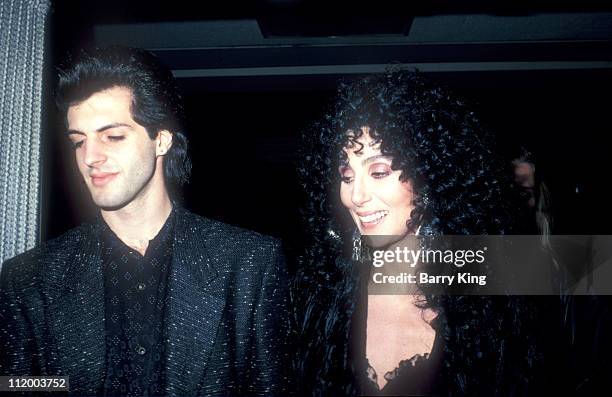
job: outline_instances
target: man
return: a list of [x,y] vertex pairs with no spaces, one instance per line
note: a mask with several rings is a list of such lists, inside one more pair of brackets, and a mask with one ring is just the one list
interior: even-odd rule
[[28,375],[69,376],[70,391],[78,394],[145,395],[275,394],[285,392],[287,316],[286,305],[287,280],[279,245],[274,239],[194,215],[175,204],[173,197],[189,176],[190,164],[187,155],[187,142],[181,130],[181,104],[172,75],[151,53],[137,49],[111,48],[91,51],[60,75],[56,102],[66,116],[67,134],[74,147],[77,166],[100,214],[97,223],[80,227],[6,262],[2,267],[0,301],[0,375]]

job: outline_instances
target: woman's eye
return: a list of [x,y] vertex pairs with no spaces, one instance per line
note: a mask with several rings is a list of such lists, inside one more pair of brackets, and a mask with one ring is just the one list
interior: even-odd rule
[[354,177],[353,172],[351,168],[347,166],[341,166],[339,170],[340,176],[341,181],[344,183],[351,183]]
[[370,170],[370,176],[376,179],[381,179],[386,177],[391,174],[392,171],[391,171],[390,167],[385,164],[375,164]]
[[74,149],[78,149],[78,148],[82,147],[83,143],[83,141],[79,141],[77,142],[73,142],[73,147]]
[[387,177],[390,173],[385,171],[383,172],[373,172],[372,171],[371,176],[376,179],[381,179]]

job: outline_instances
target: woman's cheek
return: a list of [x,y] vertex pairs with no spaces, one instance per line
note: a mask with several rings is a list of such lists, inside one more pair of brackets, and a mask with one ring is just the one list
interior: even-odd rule
[[341,201],[344,207],[349,208],[351,207],[351,203],[350,198],[351,194],[350,189],[345,183],[342,183],[340,190],[340,195]]

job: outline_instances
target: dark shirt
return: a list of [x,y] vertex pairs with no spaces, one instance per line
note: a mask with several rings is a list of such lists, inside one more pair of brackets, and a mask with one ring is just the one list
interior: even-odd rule
[[163,318],[166,298],[167,279],[172,259],[174,227],[174,210],[156,237],[150,241],[144,256],[123,243],[103,221],[102,234],[102,255],[104,270],[105,298],[106,350],[106,376],[104,386],[104,395],[162,395],[165,385],[164,363],[165,353]]
[[[168,272],[165,305],[163,312],[163,337],[165,347],[163,372],[164,394],[171,396],[250,395],[284,396],[289,393],[287,286],[288,282],[279,240],[198,216],[175,206],[172,238],[172,259]],[[71,395],[86,396],[102,394],[109,366],[106,342],[105,285],[102,254],[102,224],[83,225],[70,231],[4,263],[0,275],[0,375],[69,375]]]
[[[351,354],[360,396],[418,396],[437,395],[436,383],[440,382],[442,374],[442,367],[444,348],[444,339],[441,334],[440,317],[436,317],[431,323],[432,328],[436,331],[436,335],[431,352],[422,355],[418,354],[400,361],[395,369],[384,374],[377,374],[374,368],[370,366],[369,362],[366,356],[367,328],[367,313],[368,303],[367,284],[369,277],[365,276],[364,270],[368,271],[369,266],[363,266],[360,276],[360,284],[357,292],[355,310],[352,315],[351,328]],[[379,388],[377,381],[379,376],[383,376],[387,381],[383,388]]]

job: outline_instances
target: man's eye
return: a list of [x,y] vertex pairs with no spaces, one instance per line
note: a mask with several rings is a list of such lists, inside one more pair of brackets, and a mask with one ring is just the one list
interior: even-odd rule
[[108,140],[113,141],[120,141],[124,139],[126,137],[122,136],[108,136]]
[[78,149],[78,148],[82,147],[83,143],[83,141],[79,141],[77,142],[73,142],[73,147],[74,149]]

